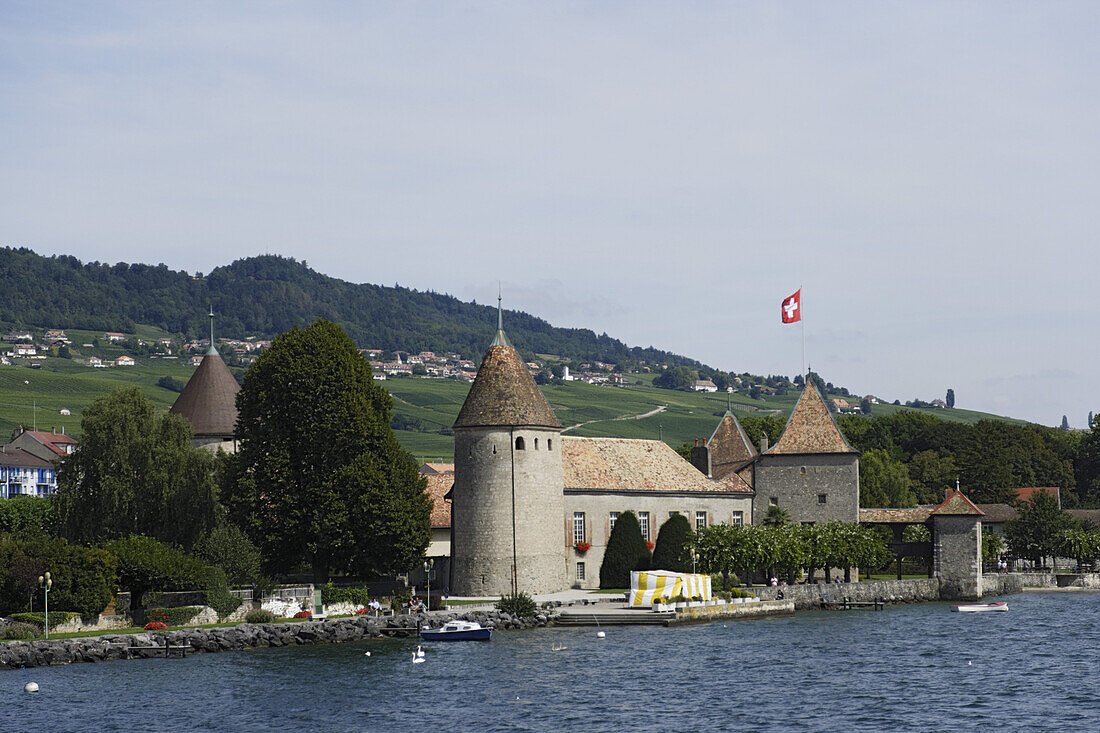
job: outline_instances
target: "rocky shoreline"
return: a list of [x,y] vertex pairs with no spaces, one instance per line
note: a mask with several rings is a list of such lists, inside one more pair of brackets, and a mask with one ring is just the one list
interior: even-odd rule
[[292,623],[248,624],[219,628],[187,628],[163,632],[146,632],[135,634],[115,634],[63,639],[7,642],[0,644],[0,668],[15,669],[27,667],[161,657],[169,653],[208,653],[256,648],[291,646],[322,643],[340,643],[375,638],[416,636],[420,627],[438,627],[453,619],[473,620],[490,629],[525,629],[552,625],[555,614],[541,611],[534,616],[522,618],[497,610],[464,613],[440,613],[419,616],[405,615],[379,618],[366,616]]

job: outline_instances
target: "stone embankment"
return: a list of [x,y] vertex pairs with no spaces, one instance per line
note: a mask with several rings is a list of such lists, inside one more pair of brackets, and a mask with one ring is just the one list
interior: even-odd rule
[[248,624],[219,628],[187,628],[164,632],[148,632],[136,634],[112,634],[89,637],[0,643],[0,668],[14,668],[165,656],[164,646],[188,648],[184,653],[213,652],[322,643],[337,643],[384,637],[411,637],[417,635],[419,626],[439,627],[449,620],[458,618],[478,622],[484,627],[498,629],[525,629],[551,624],[554,617],[548,612],[540,612],[535,616],[522,618],[494,610],[461,614],[449,613],[420,616],[403,615],[381,618],[362,616],[350,618],[289,623]]
[[1021,578],[1024,588],[1037,589],[1068,589],[1083,590],[1087,589],[1100,590],[1100,573],[1015,573],[1010,575]]
[[[792,600],[797,611],[820,608],[826,605],[843,603],[845,599],[855,602],[873,602],[880,599],[890,604],[935,601],[942,600],[939,578],[921,578],[917,579],[848,583],[827,583],[787,586],[779,588],[760,588],[753,591],[763,600],[775,600],[778,591],[782,591],[785,599]],[[983,596],[994,596],[1022,592],[1021,579],[1014,575],[983,576],[982,590]]]

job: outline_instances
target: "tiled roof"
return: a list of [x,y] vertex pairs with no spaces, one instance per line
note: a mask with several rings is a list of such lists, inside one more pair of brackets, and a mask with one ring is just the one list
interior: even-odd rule
[[561,425],[515,349],[509,345],[494,344],[489,347],[454,425],[456,429],[473,427],[526,426],[560,429]]
[[731,472],[723,478],[718,479],[718,483],[722,485],[726,490],[739,493],[755,493],[754,489],[738,472]]
[[1066,512],[1073,517],[1095,527],[1100,527],[1100,509],[1071,509]]
[[662,441],[613,438],[586,438],[567,436],[562,438],[562,457],[565,488],[619,491],[729,492],[734,491],[729,486],[709,479]]
[[932,515],[968,515],[983,516],[984,514],[979,508],[959,491],[955,491],[943,502],[931,511]]
[[431,527],[436,528],[445,528],[451,526],[451,502],[443,498],[452,488],[454,481],[454,472],[431,475],[427,475],[426,493],[431,497],[433,504],[431,512]]
[[1018,517],[1018,511],[1013,507],[1007,504],[999,503],[993,504],[977,504],[976,506],[984,513],[983,522],[998,523],[1014,520]]
[[1018,499],[1025,502],[1030,500],[1037,492],[1045,492],[1050,494],[1056,499],[1060,499],[1058,487],[1024,487],[1012,489],[1015,493]]
[[804,389],[778,441],[765,453],[774,455],[785,454],[792,455],[809,454],[856,453],[840,431],[819,392],[811,381]]
[[217,351],[204,356],[199,366],[170,410],[172,414],[182,415],[190,422],[196,436],[210,436],[231,437],[234,433],[238,414],[235,401],[240,387]]
[[455,468],[453,463],[439,463],[427,462],[420,469],[421,473],[428,475],[446,473],[454,473]]
[[886,524],[913,523],[924,523],[932,513],[931,505],[911,508],[895,509],[859,509],[859,523]]
[[25,468],[50,468],[53,464],[20,448],[5,447],[0,453],[0,465],[7,466]]
[[742,468],[756,457],[757,453],[735,416],[727,411],[707,443],[710,454],[711,472],[713,478],[722,479]]
[[24,431],[29,435],[52,451],[60,455],[67,455],[66,449],[57,447],[62,444],[70,444],[75,445],[79,442],[68,435],[41,431]]

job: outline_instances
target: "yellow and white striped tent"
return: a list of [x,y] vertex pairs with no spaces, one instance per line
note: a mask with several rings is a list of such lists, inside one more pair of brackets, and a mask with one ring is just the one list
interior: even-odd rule
[[655,571],[631,571],[630,606],[647,606],[652,604],[657,597],[668,599],[680,595],[689,598],[699,596],[706,600],[712,600],[711,579],[709,575],[680,573],[659,570]]

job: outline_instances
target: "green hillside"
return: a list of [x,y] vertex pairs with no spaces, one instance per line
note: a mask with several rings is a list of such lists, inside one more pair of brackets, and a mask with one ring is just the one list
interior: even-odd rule
[[[78,436],[81,410],[94,400],[124,386],[138,384],[159,407],[167,410],[179,394],[157,386],[157,380],[166,375],[185,382],[195,370],[184,361],[154,357],[138,357],[135,367],[88,368],[78,361],[50,358],[38,361],[40,368],[30,368],[28,360],[16,359],[12,366],[0,366],[0,433],[8,434],[19,425],[55,428]],[[724,393],[692,393],[650,387],[646,376],[628,375],[629,384],[623,387],[597,386],[576,382],[541,387],[569,435],[662,439],[674,446],[699,438],[708,438],[727,407]],[[421,460],[451,460],[454,439],[448,434],[469,389],[468,383],[450,379],[405,378],[389,379],[382,384],[394,397],[395,424],[406,427],[395,432],[403,445]],[[798,396],[793,392],[785,396],[754,400],[743,394],[731,394],[733,410],[739,415],[789,414]],[[946,420],[971,423],[996,416],[962,410],[924,410]],[[81,348],[82,337],[94,335],[69,332],[74,338],[73,354],[87,355],[91,350]],[[873,415],[888,415],[907,408],[877,404]],[[94,350],[107,359],[122,352],[121,348],[106,346]],[[70,410],[68,417],[58,413],[63,407]]]

